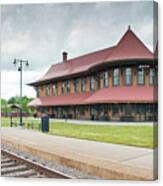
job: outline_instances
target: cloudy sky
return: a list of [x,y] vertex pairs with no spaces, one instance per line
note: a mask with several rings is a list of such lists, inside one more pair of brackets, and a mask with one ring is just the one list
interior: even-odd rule
[[44,74],[50,66],[50,65],[61,61],[61,54],[64,50],[68,52],[68,57],[70,58],[114,45],[115,45],[127,29],[128,25],[131,25],[132,30],[137,34],[150,50],[153,50],[153,6],[152,2],[128,2],[124,3],[120,2],[107,2],[103,3],[87,3],[59,4],[7,5],[1,6],[1,97],[8,99],[8,98],[19,94],[19,74],[16,67],[14,67],[12,63],[14,58],[28,59],[30,64],[28,68],[24,67],[23,82],[23,95],[27,95],[31,97],[35,97],[35,91],[30,87],[24,84],[36,80]]

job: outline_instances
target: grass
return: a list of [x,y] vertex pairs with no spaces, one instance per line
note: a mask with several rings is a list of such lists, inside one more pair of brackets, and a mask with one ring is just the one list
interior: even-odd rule
[[[50,127],[49,134],[54,135],[69,137],[81,139],[111,143],[118,144],[122,144],[141,147],[152,148],[156,147],[157,146],[154,134],[157,134],[157,127],[147,126],[109,126],[89,125],[85,125],[73,124],[62,122],[58,122],[50,121]],[[31,123],[31,119],[26,119],[25,122],[25,127],[27,128],[40,129],[40,120],[32,120],[32,122]],[[2,126],[10,126],[10,124],[9,119],[4,118],[6,119],[2,119]],[[16,119],[14,123],[18,122]]]
[[91,140],[96,141],[112,143],[119,144],[123,144],[141,147],[152,148],[156,147],[156,144],[154,140],[155,139],[154,135],[154,131],[156,127],[155,128],[151,126],[109,126],[89,125],[78,125],[72,124],[58,123],[54,123],[50,125],[50,134],[53,134],[61,136],[71,137],[75,138]]

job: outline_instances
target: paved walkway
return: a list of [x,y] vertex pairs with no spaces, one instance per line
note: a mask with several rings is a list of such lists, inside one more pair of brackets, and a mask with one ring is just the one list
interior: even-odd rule
[[[2,126],[1,130],[2,136],[2,143],[11,144],[16,148],[20,148],[18,149],[21,150],[27,151],[44,158],[48,158],[52,161],[54,160],[66,165],[78,168],[82,170],[90,172],[95,174],[104,178],[123,179],[154,179],[153,170],[154,165],[153,162],[153,154],[155,151],[151,149],[141,148],[122,145],[118,145],[114,144],[98,142],[77,139],[55,136],[41,133],[41,132],[24,129],[16,128],[3,128]],[[48,155],[51,154],[52,156]]]

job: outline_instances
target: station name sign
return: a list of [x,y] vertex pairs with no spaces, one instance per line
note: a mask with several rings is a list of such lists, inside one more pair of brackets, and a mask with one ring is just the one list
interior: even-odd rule
[[150,65],[139,65],[138,67],[139,69],[150,68]]

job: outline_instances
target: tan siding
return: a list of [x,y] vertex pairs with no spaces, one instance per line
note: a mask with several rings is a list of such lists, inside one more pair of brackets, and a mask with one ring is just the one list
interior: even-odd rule
[[86,91],[89,92],[90,90],[90,78],[89,77],[85,78],[87,79],[86,82]]
[[43,97],[45,95],[44,86],[43,85],[39,87],[40,95],[40,97]]
[[70,80],[70,93],[74,93],[74,80],[72,80],[74,79]]
[[137,67],[133,67],[133,86],[136,86],[137,84]]
[[124,69],[122,68],[120,68],[120,86],[123,86],[124,84],[123,78],[124,74]]
[[103,72],[101,72],[100,75],[100,88],[104,88],[103,77],[102,79],[103,75]]
[[113,70],[111,68],[109,71],[109,87],[110,87],[114,86],[112,84],[112,80]]

